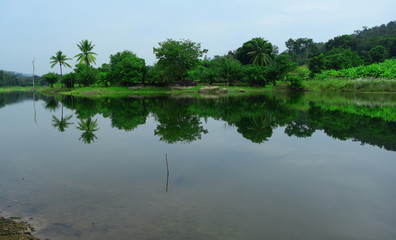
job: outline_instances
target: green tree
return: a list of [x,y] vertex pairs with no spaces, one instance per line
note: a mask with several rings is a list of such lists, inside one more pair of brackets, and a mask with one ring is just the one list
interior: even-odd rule
[[329,40],[325,45],[326,51],[329,51],[335,48],[350,48],[353,50],[357,49],[356,48],[356,45],[357,43],[355,38],[351,35],[341,35],[343,36],[338,36],[334,38]]
[[136,56],[133,52],[126,50],[125,51],[116,53],[116,54],[110,56],[110,77],[113,83],[117,83],[122,85],[127,86],[135,84],[143,83],[145,71],[146,71],[145,60]]
[[62,79],[61,80],[62,84],[63,84],[68,88],[73,88],[74,86],[75,81],[76,83],[76,74],[72,72],[69,73],[64,75]]
[[[97,64],[95,63],[96,59],[94,55],[98,55],[94,52],[92,52],[92,48],[93,49],[95,45],[92,44],[92,41],[88,42],[88,40],[81,40],[79,44],[77,44],[78,47],[81,52],[74,57],[76,58],[77,56],[77,62],[78,60],[80,64],[84,62],[85,62],[87,67],[86,69],[87,73],[87,77],[89,77],[90,76],[88,72],[92,63]],[[90,82],[89,80],[86,81]]]
[[231,56],[229,55],[225,55],[227,56],[219,57],[215,60],[218,61],[219,67],[219,75],[227,84],[227,86],[235,81],[241,80],[242,76],[242,64]]
[[351,51],[351,49],[350,48],[346,48],[338,47],[340,48],[335,48],[325,54],[325,65],[327,70],[329,69],[333,69],[337,70],[358,66],[364,63],[362,60],[359,56],[356,51]]
[[296,62],[300,65],[304,65],[304,64],[308,63],[309,59],[320,54],[319,45],[309,38],[299,38],[295,40],[294,40],[290,38],[289,40],[285,42],[286,48],[287,46],[287,51],[286,51],[294,62]]
[[308,66],[310,70],[310,77],[313,77],[315,73],[316,74],[319,73],[326,69],[325,64],[325,58],[323,53],[318,56],[314,57],[308,62]]
[[97,73],[96,69],[95,69],[90,66],[89,67],[90,70],[88,72],[87,67],[85,64],[76,64],[75,69],[74,68],[75,75],[74,75],[76,83],[86,86],[88,86],[92,84],[96,81]]
[[56,64],[59,64],[60,68],[60,77],[62,80],[62,66],[63,64],[66,68],[67,67],[71,68],[70,64],[69,64],[65,61],[70,60],[71,60],[71,58],[67,58],[66,55],[64,55],[62,51],[57,51],[55,55],[50,58],[51,62],[49,63],[53,64],[51,66],[52,69]]
[[383,62],[385,60],[386,50],[384,46],[378,45],[370,50],[368,54],[370,59],[371,64],[372,63],[376,63]]
[[273,86],[276,86],[276,80],[280,80],[284,79],[285,75],[289,72],[293,70],[297,67],[297,63],[291,61],[289,56],[283,54],[276,57],[275,58],[271,65],[267,66],[267,79],[273,82]]
[[267,70],[265,67],[254,65],[246,65],[246,66],[244,69],[243,80],[252,86],[255,85],[265,86],[266,82],[267,74]]
[[274,46],[269,42],[260,37],[254,38],[244,43],[241,47],[236,50],[235,57],[238,60],[244,65],[249,64],[259,65],[263,66],[267,65],[271,62],[274,57]]
[[59,78],[58,74],[50,72],[49,73],[42,75],[43,80],[47,82],[50,86],[52,88],[53,88],[53,84],[56,83]]
[[170,39],[159,43],[159,48],[153,48],[153,52],[154,52],[158,60],[157,65],[169,76],[168,83],[169,85],[172,81],[179,80],[183,81],[186,74],[189,70],[193,69],[195,65],[199,64],[199,59],[202,55],[208,51],[205,49],[201,50],[201,44],[193,42],[189,40],[178,41]]

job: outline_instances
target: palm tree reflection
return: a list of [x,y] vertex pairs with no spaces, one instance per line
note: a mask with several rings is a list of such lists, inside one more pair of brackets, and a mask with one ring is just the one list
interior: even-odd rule
[[77,128],[78,129],[82,131],[83,131],[79,139],[80,140],[84,142],[84,144],[89,144],[94,142],[97,138],[94,132],[98,130],[99,130],[97,122],[97,119],[93,120],[92,119],[91,117],[90,117],[85,120],[81,119]]
[[[72,115],[66,115],[64,118],[63,113],[63,101],[62,102],[61,118],[59,119],[53,115],[52,116],[52,125],[57,128],[60,132],[64,132],[66,128],[73,124],[74,123],[68,121],[74,116]],[[63,97],[62,95],[62,101],[63,99]]]

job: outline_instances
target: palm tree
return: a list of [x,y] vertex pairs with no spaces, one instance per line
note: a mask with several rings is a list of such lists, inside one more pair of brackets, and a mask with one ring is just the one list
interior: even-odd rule
[[77,128],[78,129],[84,131],[79,139],[80,140],[81,140],[86,144],[90,144],[92,141],[93,143],[95,139],[97,139],[96,135],[93,133],[98,130],[99,130],[97,122],[97,118],[96,120],[92,120],[92,118],[90,117],[85,120],[85,121],[81,119]]
[[62,79],[62,65],[63,65],[70,68],[72,67],[65,61],[70,60],[71,60],[71,58],[67,58],[66,55],[64,55],[62,51],[57,51],[55,55],[50,58],[51,61],[49,62],[52,64],[51,67],[52,68],[57,64],[59,64],[60,68],[60,73]]
[[81,52],[74,57],[77,57],[77,61],[81,61],[79,63],[85,62],[87,66],[87,72],[91,63],[97,64],[96,63],[96,58],[93,56],[98,54],[92,52],[92,48],[93,49],[95,45],[92,44],[92,42],[88,42],[88,40],[83,40],[78,44],[77,45]]
[[254,65],[264,66],[269,64],[272,59],[270,55],[271,54],[273,50],[272,48],[272,44],[271,44],[262,38],[255,38],[250,41],[248,46],[249,50],[250,51],[246,54],[251,58],[250,62]]

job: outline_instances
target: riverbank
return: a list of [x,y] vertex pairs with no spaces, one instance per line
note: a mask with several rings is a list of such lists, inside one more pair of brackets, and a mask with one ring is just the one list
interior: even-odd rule
[[[36,87],[35,90],[45,94],[55,95],[54,94],[81,96],[104,97],[123,97],[132,95],[175,94],[182,94],[213,93],[213,92],[230,95],[250,93],[256,93],[272,91],[285,91],[289,90],[288,84],[283,82],[279,82],[276,87],[269,84],[265,87],[233,86],[216,86],[219,88],[215,91],[203,91],[203,88],[208,87],[208,85],[200,85],[193,87],[163,87],[147,86],[138,88],[116,87],[100,87],[96,86],[69,88],[62,88]],[[396,93],[396,79],[373,79],[375,78],[348,80],[331,78],[333,79],[319,80],[309,80],[303,81],[304,91],[319,92],[357,92],[362,93],[366,92],[389,93]],[[32,87],[6,87],[0,88],[0,92],[25,91],[32,91]]]
[[[10,86],[8,87],[0,87],[0,93],[7,92],[19,92],[28,91],[32,91],[33,88],[31,87],[26,87],[14,86]],[[45,88],[41,87],[35,87],[34,89],[37,91],[43,90]]]
[[120,97],[133,95],[174,94],[182,94],[186,93],[190,94],[207,93],[231,94],[250,93],[256,93],[272,91],[277,88],[270,85],[264,87],[232,86],[234,87],[218,86],[213,86],[218,89],[208,90],[210,89],[204,90],[209,86],[181,87],[160,87],[148,86],[140,88],[114,87],[96,87],[96,86],[76,88],[72,89],[62,88],[46,88],[39,91],[45,94],[57,94],[79,96],[106,97]]
[[396,92],[396,79],[377,79],[373,78],[361,79],[352,79],[354,80],[341,79],[331,78],[333,79],[319,80],[312,80],[304,81],[303,83],[307,91],[321,92],[325,91],[352,92],[385,92],[383,93],[392,92]]

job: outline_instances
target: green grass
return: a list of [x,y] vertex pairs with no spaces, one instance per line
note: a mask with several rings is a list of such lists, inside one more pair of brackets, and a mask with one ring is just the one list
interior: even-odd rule
[[378,79],[358,79],[352,80],[342,79],[331,78],[324,80],[317,80],[305,81],[303,82],[306,90],[313,91],[334,91],[355,92],[396,92],[396,80]]
[[[31,87],[25,87],[15,86],[11,86],[9,87],[0,87],[0,93],[5,92],[22,91],[30,91],[34,89]],[[44,89],[42,87],[35,87],[36,90]]]
[[[96,86],[73,88],[75,89],[62,88],[43,88],[40,92],[47,94],[58,94],[78,96],[99,97],[120,97],[132,95],[147,95],[170,94],[197,94],[200,88],[205,87],[205,85],[199,85],[192,88],[186,89],[172,89],[165,87],[159,87],[147,86],[140,89],[129,89],[126,87],[100,87]],[[269,85],[264,88],[241,86],[224,87],[220,86],[220,89],[224,88],[228,89],[230,94],[235,93],[240,93],[245,92],[254,93],[274,90],[275,88],[271,86],[273,85]]]

